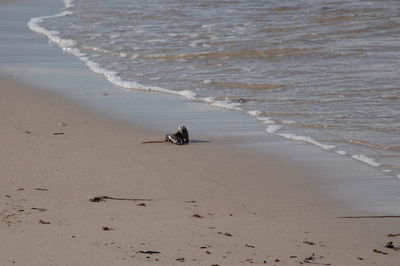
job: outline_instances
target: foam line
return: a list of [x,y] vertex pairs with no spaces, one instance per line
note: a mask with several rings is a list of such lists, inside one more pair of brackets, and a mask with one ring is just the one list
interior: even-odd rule
[[331,150],[335,148],[336,148],[336,146],[323,144],[315,140],[310,137],[304,136],[300,136],[288,133],[278,133],[278,131],[283,127],[279,125],[271,125],[267,127],[266,132],[270,133],[271,134],[283,137],[288,139],[307,143],[312,144],[321,148],[325,150]]
[[373,159],[368,157],[367,156],[358,154],[359,155],[353,155],[352,158],[354,159],[370,165],[376,167],[380,166],[381,164],[377,162]]

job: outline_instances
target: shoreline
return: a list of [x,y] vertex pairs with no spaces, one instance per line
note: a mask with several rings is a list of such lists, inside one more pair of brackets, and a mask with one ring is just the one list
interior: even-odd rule
[[[76,60],[62,55],[55,56],[42,52],[40,61],[34,52],[59,48],[46,47],[40,35],[25,44],[35,50],[23,60],[17,54],[6,57],[10,64],[0,69],[7,76],[30,85],[1,80],[1,104],[2,124],[0,133],[2,138],[2,189],[2,220],[0,228],[8,244],[1,248],[2,264],[57,265],[181,265],[183,257],[186,265],[237,265],[243,263],[298,264],[315,253],[313,262],[337,265],[369,264],[396,265],[399,254],[383,247],[387,241],[394,240],[397,246],[400,240],[386,237],[390,233],[397,233],[396,219],[338,219],[339,216],[370,214],[351,207],[325,193],[333,188],[333,184],[326,175],[332,175],[332,165],[326,173],[320,172],[295,156],[304,153],[304,144],[285,145],[278,137],[268,137],[260,143],[257,123],[246,117],[169,96],[135,92],[137,99],[135,108],[123,111],[126,117],[101,111],[124,98],[128,92],[115,90],[102,79],[84,68],[84,64],[67,62]],[[194,129],[195,142],[185,148],[168,145],[140,145],[142,140],[157,139],[174,126],[177,120],[194,121],[188,129]],[[112,201],[93,203],[88,198],[103,195],[118,197],[140,197],[153,199],[142,207],[139,203]],[[160,109],[154,108],[154,114],[144,114],[133,121],[129,118],[133,111],[139,112],[150,103],[156,105],[164,98],[169,98],[165,109],[179,109],[158,115]],[[216,121],[215,136],[207,135],[209,115]],[[334,174],[341,176],[344,186],[348,185],[346,168]],[[245,135],[250,140],[235,144],[238,135]],[[306,150],[318,157],[321,152],[309,146]],[[391,253],[387,256],[374,253],[373,248]],[[43,79],[45,71],[54,74],[47,80]],[[265,147],[273,151],[269,154],[257,150]],[[139,253],[153,249],[162,254]],[[273,152],[282,149],[290,150],[282,155]],[[150,123],[146,121],[149,117],[161,120]],[[26,69],[26,73],[12,72],[17,69]],[[82,81],[89,83],[83,91]],[[253,145],[258,145],[255,149],[244,148]],[[364,170],[375,178],[374,174]],[[232,135],[225,133],[235,131]]]
[[[218,100],[206,96],[205,98],[199,97],[195,91],[191,91],[184,88],[178,91],[163,88],[169,84],[160,84],[155,87],[151,86],[149,87],[133,81],[122,79],[112,71],[99,65],[76,47],[73,40],[68,37],[64,39],[56,32],[49,31],[41,26],[41,23],[49,19],[73,15],[73,11],[69,11],[69,7],[74,7],[73,1],[65,1],[66,8],[53,15],[33,18],[28,22],[28,27],[34,32],[46,36],[51,44],[58,47],[67,54],[72,56],[81,61],[93,72],[101,76],[115,86],[115,87],[125,89],[129,91],[150,91],[153,93],[158,93],[171,95],[192,101],[205,103],[212,106],[242,113],[252,117],[247,120],[255,119],[264,125],[264,131],[269,135],[274,135],[279,137],[312,145],[324,150],[338,154],[353,160],[356,160],[370,166],[391,178],[400,178],[400,175],[396,174],[396,165],[385,164],[384,159],[387,154],[381,154],[382,162],[374,156],[371,157],[360,150],[352,148],[352,143],[356,143],[361,147],[362,141],[354,141],[351,139],[343,138],[343,142],[348,146],[342,146],[338,144],[342,140],[334,140],[330,141],[326,140],[318,141],[310,135],[300,133],[296,134],[294,131],[285,129],[285,124],[293,123],[289,121],[273,121],[276,119],[269,117],[263,117],[261,109],[248,110],[242,109],[241,104],[222,100]],[[332,132],[327,131],[324,138],[329,139]],[[388,150],[392,149],[387,145]],[[394,168],[391,170],[386,168]]]
[[399,212],[397,192],[400,188],[399,179],[386,175],[367,165],[337,154],[325,151],[312,145],[294,141],[265,133],[265,126],[256,119],[243,113],[215,108],[208,105],[172,95],[138,91],[128,91],[115,87],[101,76],[90,71],[85,64],[73,56],[63,54],[60,48],[48,44],[46,37],[31,32],[26,24],[32,16],[43,16],[56,13],[56,9],[64,8],[63,1],[55,2],[44,0],[37,3],[38,7],[31,7],[26,0],[20,0],[5,6],[11,10],[3,14],[4,35],[0,43],[0,56],[4,59],[0,66],[0,72],[6,78],[43,88],[114,119],[143,127],[163,135],[172,130],[179,124],[185,124],[195,139],[219,137],[228,137],[230,144],[264,155],[272,155],[281,159],[293,161],[316,171],[327,180],[323,181],[330,184],[324,187],[324,193],[342,203],[363,211],[378,214],[395,214]]

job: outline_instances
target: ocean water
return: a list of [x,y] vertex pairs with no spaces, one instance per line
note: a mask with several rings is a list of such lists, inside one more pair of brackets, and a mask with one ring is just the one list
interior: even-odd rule
[[374,1],[358,0],[336,1],[304,0],[293,1],[283,0],[202,0],[151,0],[147,1],[131,0],[65,0],[65,9],[54,15],[32,19],[28,24],[33,31],[46,35],[52,43],[85,62],[91,70],[102,75],[116,86],[129,90],[143,90],[172,94],[219,107],[246,113],[265,124],[265,134],[273,134],[295,141],[305,142],[367,164],[391,176],[400,178],[400,3],[396,1]]

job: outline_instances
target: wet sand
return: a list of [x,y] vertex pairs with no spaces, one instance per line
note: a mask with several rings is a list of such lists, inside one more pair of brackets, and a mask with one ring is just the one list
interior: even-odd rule
[[[225,138],[206,139],[184,146],[165,144],[140,144],[145,140],[159,139],[160,132],[152,132],[105,117],[49,92],[8,81],[2,80],[0,84],[1,149],[0,226],[2,240],[0,261],[2,265],[62,265],[237,265],[253,263],[275,265],[319,264],[332,265],[398,265],[400,252],[383,246],[391,240],[395,246],[400,246],[400,236],[390,238],[386,235],[400,233],[398,229],[399,218],[338,218],[339,216],[364,215],[334,202],[320,193],[323,186],[322,178],[295,163],[234,148]],[[89,201],[97,196],[138,200],[122,200],[106,198],[99,202]],[[375,249],[389,254],[375,253]]]

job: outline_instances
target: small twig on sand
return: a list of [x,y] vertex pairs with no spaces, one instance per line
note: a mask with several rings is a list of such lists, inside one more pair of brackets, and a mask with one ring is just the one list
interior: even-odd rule
[[388,255],[388,253],[381,251],[377,249],[373,249],[373,253],[374,252],[379,254]]
[[35,190],[42,191],[49,191],[49,189],[45,188],[34,188]]
[[305,260],[303,262],[308,264],[323,265],[327,265],[328,266],[332,264],[328,263],[319,263]]
[[347,216],[337,217],[340,218],[400,218],[400,215],[384,215],[380,216]]
[[146,144],[157,143],[164,143],[169,141],[165,140],[157,140],[155,141],[146,141],[142,142],[142,144]]
[[307,257],[303,260],[303,263],[311,264],[320,265],[332,265],[329,263],[319,263],[314,261],[315,259],[315,254],[314,252],[311,256]]
[[96,202],[105,201],[107,199],[116,200],[120,200],[137,201],[152,201],[152,199],[148,199],[134,198],[118,198],[106,196],[100,196],[96,197],[89,199],[92,202]]
[[154,254],[158,254],[162,253],[158,251],[147,250],[145,251],[141,250],[136,253],[146,254],[150,254],[150,255]]

